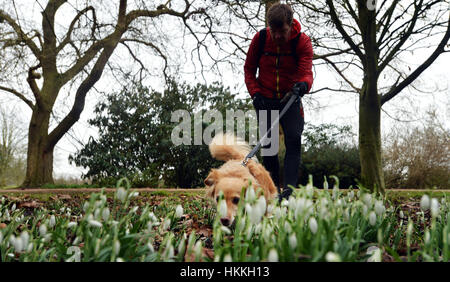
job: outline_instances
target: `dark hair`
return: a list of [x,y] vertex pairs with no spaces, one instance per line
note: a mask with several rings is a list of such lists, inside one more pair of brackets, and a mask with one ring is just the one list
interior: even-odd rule
[[291,24],[293,20],[293,11],[291,7],[289,5],[285,4],[278,3],[271,6],[267,14],[269,26],[275,28],[279,28],[283,27],[285,23],[289,25],[291,25]]

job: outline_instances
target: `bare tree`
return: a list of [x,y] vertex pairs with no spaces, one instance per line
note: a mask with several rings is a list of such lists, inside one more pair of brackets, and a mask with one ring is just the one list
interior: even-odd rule
[[[53,183],[53,150],[58,142],[78,120],[84,108],[87,94],[101,77],[113,53],[119,45],[126,47],[135,61],[140,62],[142,69],[146,67],[130,45],[134,44],[149,47],[167,63],[168,54],[157,43],[157,38],[162,38],[165,34],[155,32],[156,19],[164,19],[167,25],[174,23],[167,19],[175,19],[188,31],[193,30],[190,24],[192,18],[197,21],[205,15],[205,9],[196,6],[189,0],[175,4],[169,0],[160,4],[137,0],[132,3],[126,0],[117,1],[110,7],[105,6],[105,2],[85,2],[62,0],[49,0],[41,7],[41,1],[34,2],[41,10],[41,20],[40,25],[20,14],[15,1],[0,6],[0,83],[0,92],[13,94],[24,102],[33,111],[29,125],[28,136],[27,169],[23,187],[39,186],[45,183]],[[69,112],[50,129],[51,116],[55,106],[55,102],[66,85],[76,87],[74,101]],[[74,14],[62,23],[55,20],[59,13]]]

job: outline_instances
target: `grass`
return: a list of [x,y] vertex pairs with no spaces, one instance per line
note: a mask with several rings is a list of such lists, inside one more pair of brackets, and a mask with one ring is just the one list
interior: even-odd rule
[[[275,260],[284,261],[325,261],[333,259],[347,261],[365,261],[369,258],[366,252],[369,247],[378,248],[377,258],[387,261],[437,261],[448,258],[448,243],[442,234],[448,231],[448,210],[442,209],[443,214],[438,220],[430,215],[430,211],[421,212],[419,202],[424,194],[437,198],[450,196],[450,192],[426,191],[387,191],[383,216],[378,216],[373,226],[370,222],[369,213],[375,210],[375,197],[364,211],[364,202],[349,200],[349,191],[327,191],[313,189],[311,196],[305,187],[296,191],[296,198],[312,202],[311,210],[306,214],[296,212],[296,203],[272,207],[274,215],[286,210],[277,218],[260,217],[257,223],[251,212],[257,210],[258,200],[242,201],[235,228],[230,229],[222,227],[217,220],[215,207],[204,196],[204,190],[143,192],[134,196],[125,182],[126,199],[119,201],[119,192],[85,193],[73,193],[68,196],[51,193],[37,194],[16,193],[4,195],[0,208],[0,237],[0,253],[2,261],[69,261],[77,259],[67,253],[71,247],[80,251],[80,261],[229,261],[260,261]],[[323,198],[327,201],[328,217],[320,217]],[[407,227],[409,222],[414,222],[414,230],[408,236]],[[314,218],[318,229],[313,234],[310,221]],[[176,215],[177,205],[182,207],[183,215]],[[40,232],[40,225],[47,225],[47,233]],[[345,213],[351,213],[351,221],[345,220]],[[345,200],[345,205],[338,204],[338,198]],[[404,218],[399,218],[399,210],[404,213]],[[108,209],[108,217],[101,215]],[[26,248],[19,243],[28,242]],[[428,241],[423,238],[428,231]],[[335,193],[340,195],[333,199]]]

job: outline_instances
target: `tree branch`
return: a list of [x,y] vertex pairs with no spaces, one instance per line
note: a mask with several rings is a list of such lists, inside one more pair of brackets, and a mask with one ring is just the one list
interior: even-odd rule
[[33,110],[34,110],[34,106],[32,102],[33,101],[28,100],[24,95],[13,89],[6,87],[0,85],[0,90],[1,90],[12,93],[13,94],[19,98],[23,101]]

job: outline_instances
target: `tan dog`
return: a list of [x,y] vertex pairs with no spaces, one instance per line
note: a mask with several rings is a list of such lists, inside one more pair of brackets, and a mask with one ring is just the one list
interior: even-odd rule
[[241,194],[242,189],[247,187],[250,180],[256,192],[260,187],[264,193],[265,199],[268,202],[277,197],[277,189],[272,180],[268,171],[262,165],[257,162],[256,158],[248,161],[247,166],[241,165],[245,157],[250,151],[250,146],[244,141],[231,134],[226,134],[217,134],[209,145],[210,154],[216,159],[221,160],[226,162],[220,168],[211,170],[204,182],[208,189],[207,196],[213,199],[216,204],[219,198],[219,191],[223,192],[227,208],[227,216],[221,218],[221,223],[226,226],[231,225],[234,220]]

